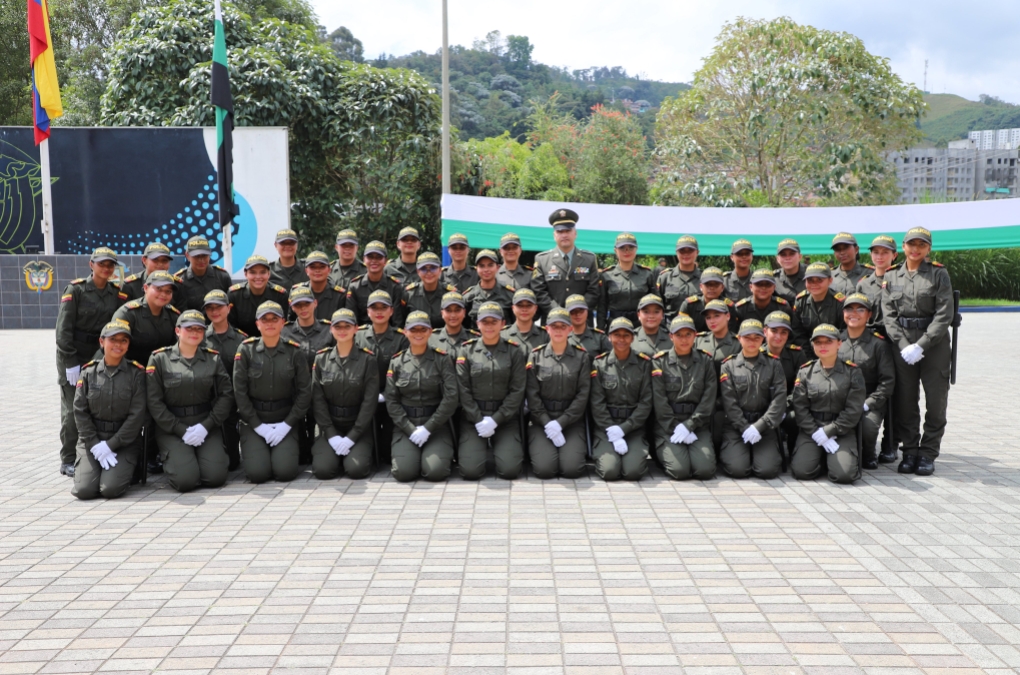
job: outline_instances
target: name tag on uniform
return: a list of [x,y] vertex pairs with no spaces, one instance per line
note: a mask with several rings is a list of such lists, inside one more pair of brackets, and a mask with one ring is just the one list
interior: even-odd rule
[[546,275],[546,279],[550,281],[555,281],[561,279],[561,274],[558,268],[554,264],[549,270]]

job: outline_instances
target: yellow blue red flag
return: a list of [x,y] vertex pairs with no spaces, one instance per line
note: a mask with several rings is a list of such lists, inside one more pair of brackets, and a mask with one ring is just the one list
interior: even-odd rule
[[32,69],[32,82],[34,133],[36,145],[49,138],[51,120],[63,115],[48,17],[48,4],[46,0],[27,0],[27,18],[30,46],[30,58]]

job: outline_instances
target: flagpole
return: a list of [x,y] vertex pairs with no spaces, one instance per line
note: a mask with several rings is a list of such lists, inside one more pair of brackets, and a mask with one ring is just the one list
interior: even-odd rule
[[441,135],[442,149],[442,194],[449,194],[451,190],[451,179],[450,172],[451,168],[450,147],[450,111],[449,58],[448,31],[448,21],[447,0],[442,1],[442,84],[442,131]]
[[55,251],[54,243],[52,210],[51,177],[49,150],[49,139],[47,138],[39,143],[41,175],[41,188],[43,215],[41,225],[44,241],[44,255],[54,255]]

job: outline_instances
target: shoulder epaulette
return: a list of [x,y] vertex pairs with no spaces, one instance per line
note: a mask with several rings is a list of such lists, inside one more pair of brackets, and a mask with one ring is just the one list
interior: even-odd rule
[[781,305],[785,305],[789,304],[785,299],[780,296],[776,295],[774,295],[774,299],[776,303]]
[[736,354],[731,354],[723,359],[722,363],[728,362],[730,360],[735,358],[736,356]]
[[945,267],[944,264],[940,263],[936,261],[932,261],[931,264],[936,267]]
[[[398,357],[402,356],[404,350],[400,350],[400,351],[395,352],[391,358],[391,360]],[[392,370],[388,371],[391,375],[392,371]]]
[[593,328],[593,331],[600,334],[605,334],[605,331],[601,329],[597,328]]
[[255,342],[259,340],[259,338],[257,337],[250,337],[244,340],[243,340],[242,344],[250,344]]
[[799,346],[795,344],[789,344],[788,343],[787,348],[795,351],[799,351],[803,349]]
[[363,325],[358,327],[357,330],[359,331],[363,331],[368,329],[372,327],[371,324],[365,324]]
[[269,287],[273,290],[280,293],[285,294],[287,293],[287,289],[277,284],[269,283]]
[[842,292],[838,292],[834,294],[834,298],[839,301],[843,301],[844,300],[846,296]]
[[514,293],[517,291],[516,290],[513,286],[509,285],[505,285],[506,290],[507,290],[512,293]]
[[649,356],[643,352],[637,352],[638,357],[644,360],[649,361],[653,358]]
[[753,299],[751,296],[742,299],[736,302],[736,306],[739,307],[745,305]]
[[390,275],[390,280],[398,284],[399,285],[400,284],[402,280],[398,277],[394,275]]
[[403,328],[397,328],[396,327],[395,332],[401,335],[404,335],[405,333]]
[[351,285],[352,285],[356,282],[362,279],[365,275],[361,274],[363,275],[358,275],[352,278],[351,281]]
[[796,295],[796,298],[799,299],[807,296],[809,292],[805,289]]
[[213,268],[220,270],[224,272],[228,272],[227,271],[224,267],[217,265],[213,265]]
[[128,297],[127,293],[123,291],[118,291],[118,299],[122,300],[126,300]]
[[712,358],[713,355],[708,351],[704,349],[698,349],[694,351],[699,351],[707,356],[707,357]]
[[185,272],[187,268],[184,268],[173,274],[174,279],[178,282],[182,282],[184,273]]
[[467,331],[471,334],[476,336],[480,336],[481,335],[480,332],[477,331],[473,329],[467,329]]
[[213,354],[219,355],[219,351],[215,349],[207,347],[202,348],[207,352]]
[[540,351],[545,345],[541,345],[536,347],[531,350],[533,353]]
[[446,284],[446,292],[456,292],[458,288],[454,285],[450,284]]
[[857,367],[857,364],[850,360],[845,360],[846,365],[848,365],[852,367]]
[[142,365],[142,364],[135,360],[129,360],[129,364],[130,363],[139,369],[145,372],[146,368],[146,367]]
[[643,265],[644,264],[638,264],[638,267],[646,270],[651,271],[651,267]]
[[169,304],[165,307],[168,309],[172,312],[177,314],[181,314],[181,310],[178,309],[171,304]]
[[319,322],[327,325],[331,325],[331,323],[329,320],[325,319],[320,319]]
[[248,335],[248,334],[243,331],[239,329],[235,328],[234,330],[238,333],[246,338],[250,337]]
[[587,351],[582,345],[578,343],[574,343],[575,348],[583,352],[587,352]]
[[724,301],[727,306],[732,306],[735,304],[734,303],[730,298],[726,297],[725,299],[724,297]]
[[610,353],[608,352],[597,355],[594,360],[597,361],[607,357]]
[[284,327],[286,328],[287,326],[294,325],[295,323],[295,321],[293,320],[289,320],[284,322]]
[[85,283],[86,279],[87,278],[78,278],[71,281],[70,284],[76,285]]
[[897,269],[901,266],[901,263],[896,263],[887,268],[886,272],[891,271]]
[[334,348],[332,347],[327,347],[316,351],[316,354],[320,354],[325,353]]
[[301,348],[301,344],[293,340],[287,339],[283,341],[297,348]]
[[411,291],[417,288],[420,284],[420,282],[413,282],[411,283],[406,285],[405,290],[407,291]]
[[471,285],[467,287],[466,287],[463,293],[462,292],[462,297],[466,296],[478,286],[476,285]]
[[809,360],[800,366],[801,370],[802,369],[809,366],[814,363],[814,360]]
[[125,278],[124,281],[125,283],[135,281],[139,279],[140,277],[140,273],[135,273]]
[[507,343],[513,346],[520,346],[520,343],[515,340],[512,338],[505,338]]
[[862,276],[858,283],[860,283],[860,282],[870,278],[874,275],[871,274],[866,274]]
[[664,350],[658,352],[653,355],[653,358],[660,358],[664,356],[668,353],[668,350]]
[[770,352],[766,352],[768,355],[769,356],[777,360],[781,358],[780,356],[773,354]]
[[137,309],[141,307],[141,301],[137,299],[127,302],[125,306],[130,309]]
[[477,342],[477,338],[474,338],[467,340],[463,343],[461,343],[465,346],[472,345]]
[[865,263],[864,265],[863,263],[863,267],[870,269],[875,269],[873,265]]
[[705,336],[710,334],[710,332],[706,330],[707,331],[703,331],[696,333],[696,336]]
[[237,283],[230,286],[229,291],[235,291],[240,290],[244,287],[245,283],[246,282],[239,282],[241,283]]
[[95,360],[91,360],[81,366],[81,370],[83,370],[91,366],[96,364],[98,362]]
[[874,331],[873,334],[874,336],[884,340],[886,339],[884,335],[877,331]]
[[447,351],[444,350],[437,347],[433,347],[433,348],[435,352],[445,356],[446,355],[448,355]]
[[342,286],[338,285],[334,285],[333,290],[339,293],[343,293],[346,292],[344,288]]
[[298,287],[310,288],[310,281],[305,281],[301,282],[296,282],[291,288]]
[[157,349],[152,352],[154,354],[165,352],[171,349],[173,347],[169,346],[165,346]]
[[525,265],[524,268],[529,271],[533,271],[534,269],[534,267]]
[[689,303],[693,303],[698,301],[699,300],[699,296],[695,295],[691,295],[693,296],[690,296],[685,300]]
[[[361,347],[360,349],[365,353],[373,356],[375,355],[374,351],[365,347]],[[326,349],[330,349],[332,348],[328,348]]]

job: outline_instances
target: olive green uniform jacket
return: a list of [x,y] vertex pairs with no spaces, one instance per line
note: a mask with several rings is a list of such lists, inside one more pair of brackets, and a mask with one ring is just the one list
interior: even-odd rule
[[256,313],[258,306],[267,301],[277,302],[285,312],[288,306],[288,293],[284,287],[272,282],[268,283],[261,295],[255,295],[249,287],[248,282],[244,281],[231,286],[228,291],[228,297],[232,306],[229,315],[229,323],[244,332],[254,337],[260,336],[260,332],[256,323]]
[[190,266],[183,268],[173,275],[177,283],[177,291],[174,298],[174,305],[183,311],[188,309],[203,310],[205,294],[213,290],[221,290],[228,293],[233,283],[230,274],[222,267],[210,264],[203,276],[195,275]]
[[570,260],[557,248],[540,253],[536,257],[532,277],[531,288],[534,292],[542,315],[547,315],[551,309],[564,306],[566,298],[574,294],[583,295],[589,308],[598,308],[601,296],[600,275],[597,258],[594,253],[575,247]]
[[113,318],[125,321],[131,326],[131,339],[126,358],[147,364],[150,355],[157,349],[175,344],[177,340],[175,329],[180,311],[171,305],[166,305],[158,315],[154,315],[144,299],[133,300],[121,306],[115,313]]
[[690,272],[681,271],[678,265],[660,273],[656,282],[656,292],[663,300],[665,307],[666,321],[671,320],[679,311],[683,311],[681,306],[685,300],[700,293],[701,269],[697,266]]

